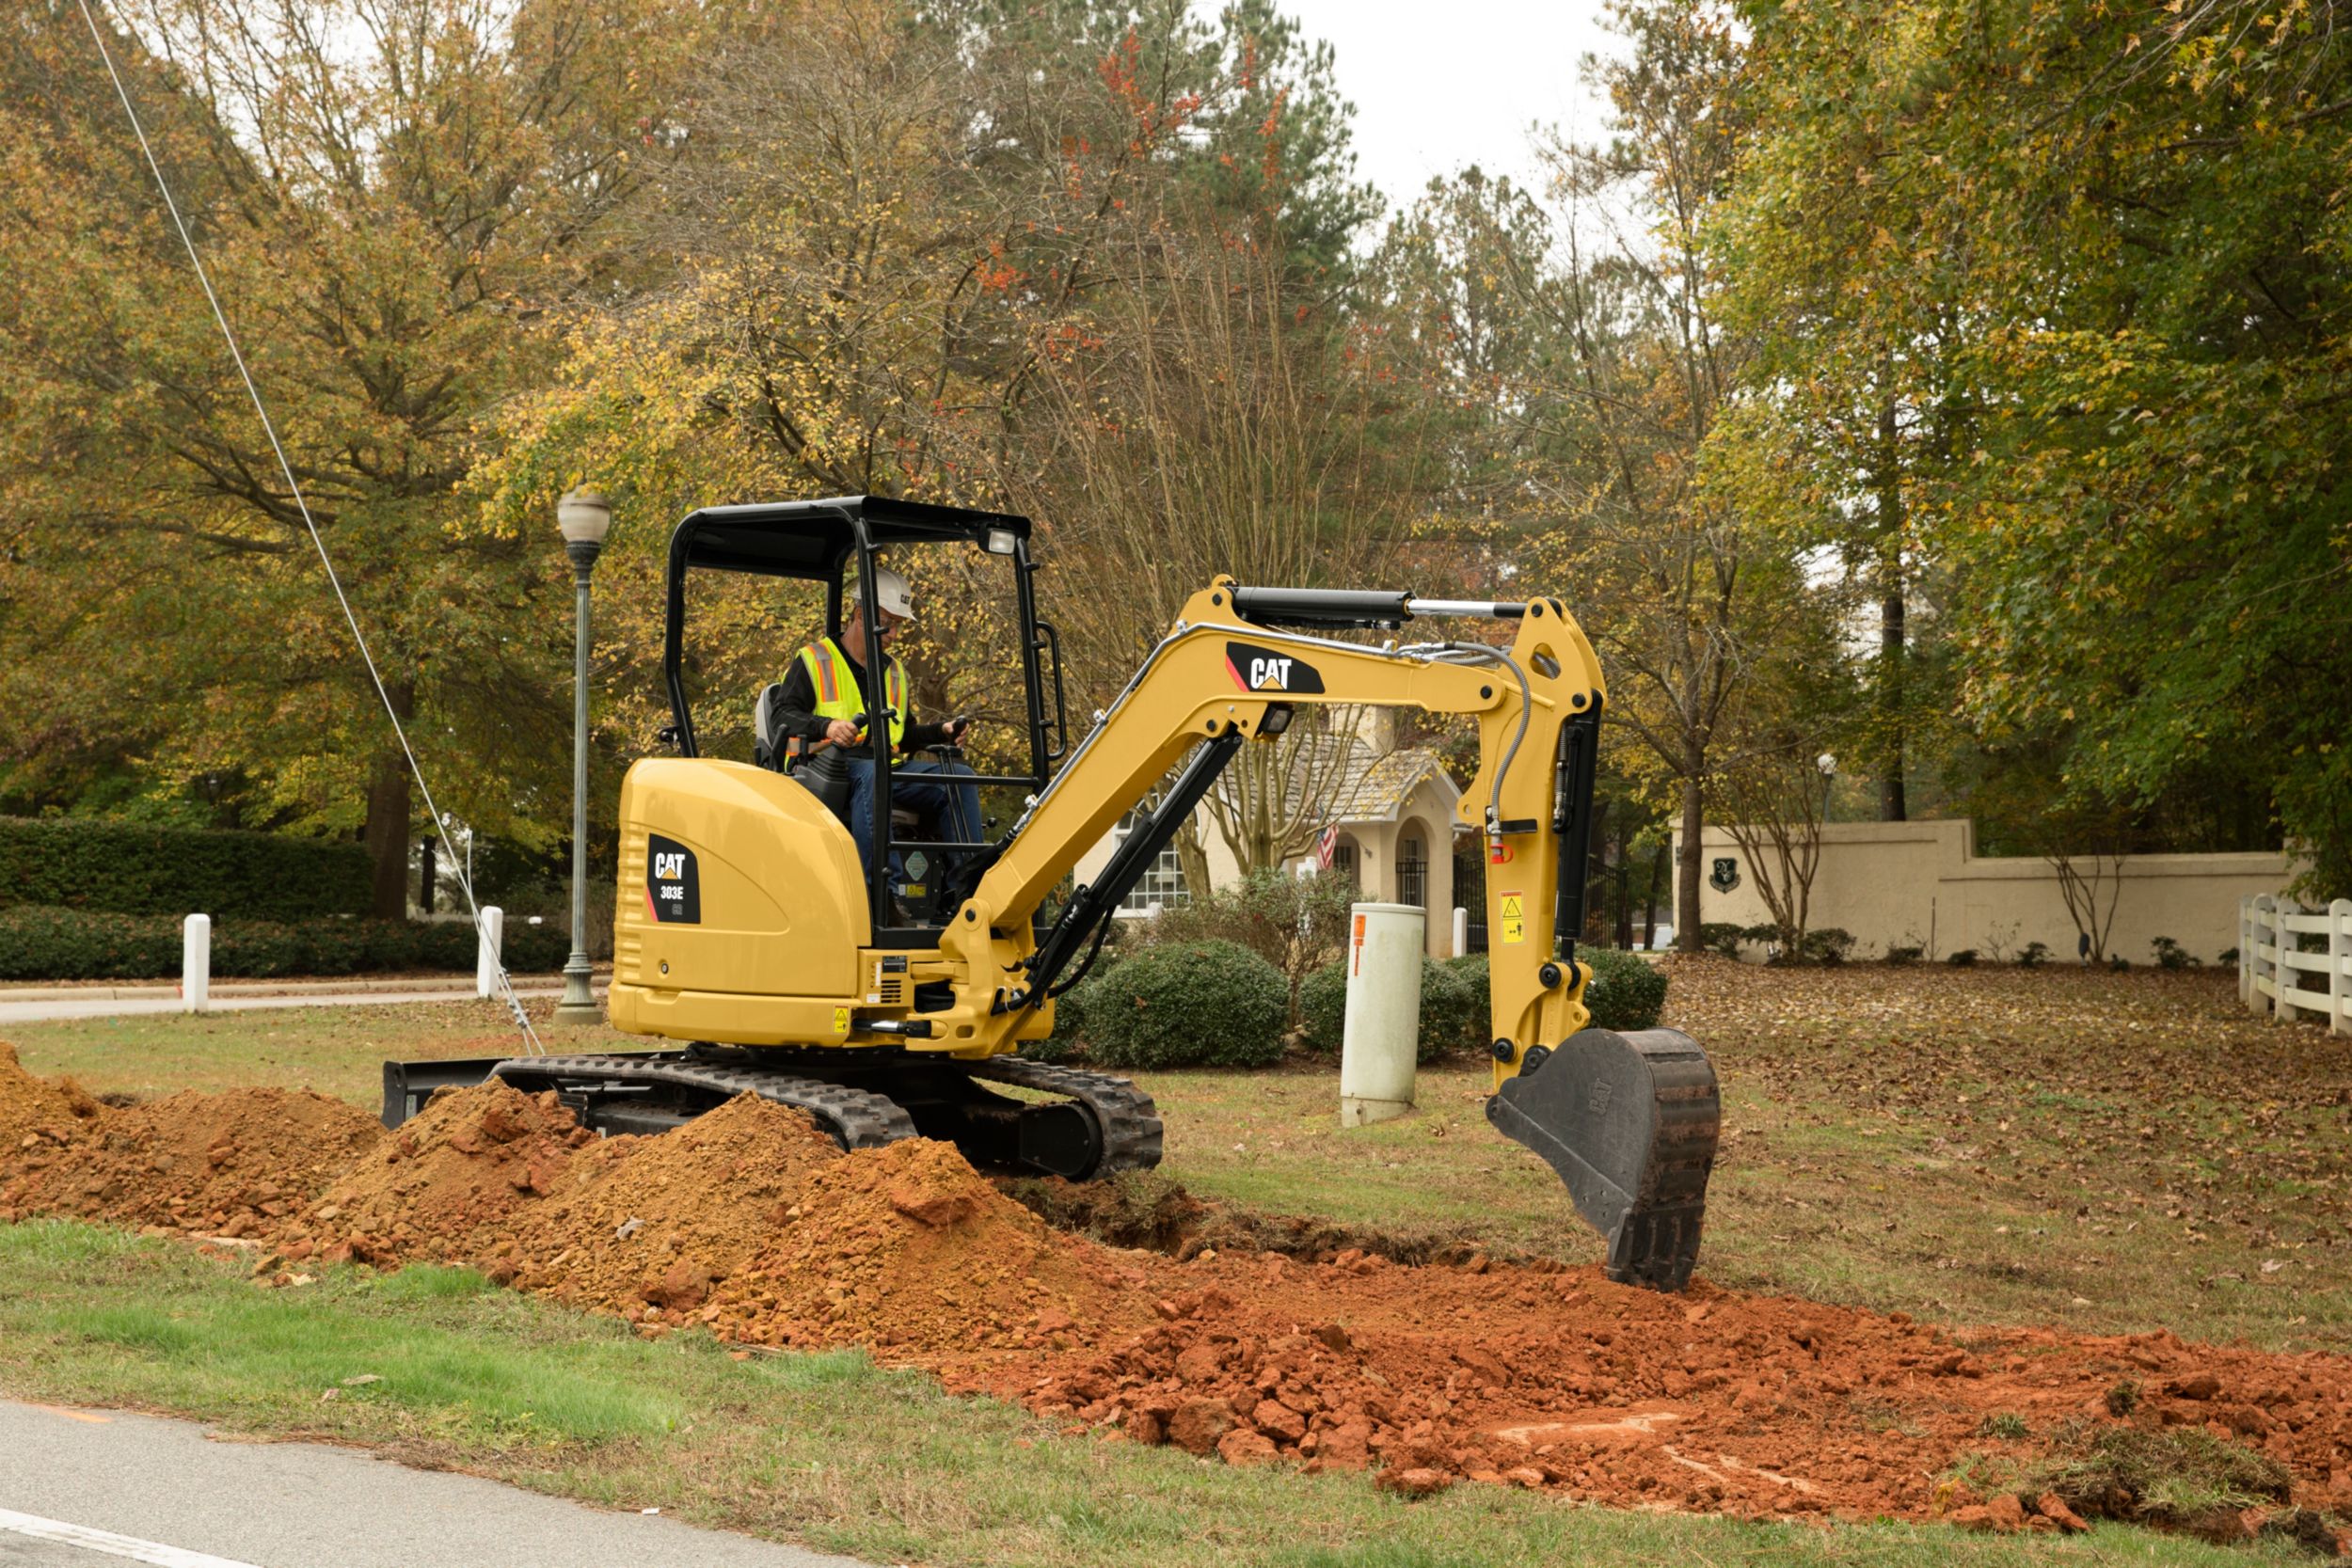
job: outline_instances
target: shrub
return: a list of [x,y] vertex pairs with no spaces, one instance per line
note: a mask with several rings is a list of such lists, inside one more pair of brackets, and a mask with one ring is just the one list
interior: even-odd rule
[[1802,950],[1808,959],[1826,966],[1836,966],[1845,962],[1855,942],[1853,936],[1843,928],[1826,927],[1807,932],[1802,942]]
[[2184,948],[2173,939],[2168,936],[2156,936],[2152,942],[2156,966],[2167,971],[2180,971],[2198,966],[2200,961]]
[[1351,905],[1359,895],[1346,877],[1327,871],[1305,879],[1263,867],[1233,886],[1197,895],[1185,904],[1161,909],[1148,927],[1147,939],[1153,943],[1225,941],[1246,947],[1274,966],[1285,977],[1287,1020],[1297,1022],[1298,990],[1306,977],[1338,955],[1346,942]]
[[1978,951],[1972,947],[1953,951],[1945,960],[1950,967],[1959,968],[1974,967],[1977,963],[1979,957]]
[[2120,954],[2110,956],[2107,961],[2107,967],[2111,972],[2118,973],[2127,972],[2132,966],[2129,960]]
[[1475,1049],[1483,1051],[1489,1044],[1490,1001],[1482,969],[1479,985],[1473,988],[1461,971],[1446,963],[1424,958],[1422,976],[1417,1060],[1426,1064],[1454,1052]]
[[[1484,1000],[1490,996],[1490,955],[1484,953],[1476,953],[1443,960],[1444,964],[1467,986],[1473,990]],[[1477,1042],[1482,1045],[1489,1043],[1483,1038]]]
[[1345,961],[1335,961],[1311,974],[1300,985],[1298,1002],[1301,1041],[1313,1051],[1334,1056],[1340,1053],[1343,1039],[1346,978]]
[[1598,948],[1580,950],[1579,960],[1594,971],[1584,991],[1583,1003],[1592,1016],[1593,1026],[1619,1031],[1638,1031],[1656,1027],[1669,989],[1666,973],[1633,953],[1616,949]]
[[1900,966],[1917,962],[1925,951],[1921,944],[1891,944],[1885,949],[1884,959],[1887,964]]
[[1089,1059],[1113,1068],[1142,1069],[1193,1066],[1261,1066],[1281,1055],[1290,989],[1280,971],[1257,954],[1228,941],[1148,945],[1098,982],[1089,981],[1082,1009]]
[[31,905],[135,914],[210,913],[217,922],[232,918],[285,922],[365,911],[371,895],[372,866],[364,848],[354,843],[251,832],[205,832],[83,818],[0,818],[0,906]]
[[1734,923],[1712,922],[1701,924],[1699,929],[1701,946],[1727,958],[1737,959],[1740,956],[1743,929]]
[[2224,966],[2236,966],[2240,960],[2240,950],[2235,945],[2223,950],[2218,956],[2216,962]]
[[[347,974],[413,969],[470,972],[476,964],[476,940],[470,924],[326,920],[299,925],[231,920],[215,924],[211,973],[223,979]],[[0,979],[169,979],[182,973],[182,919],[32,906],[0,909]],[[506,930],[502,954],[510,972],[545,972],[560,969],[569,953],[569,938],[558,927],[522,926]]]
[[2028,942],[2019,954],[2016,961],[2019,967],[2029,968],[2039,967],[2045,963],[2049,956],[2049,950],[2046,944],[2039,941]]

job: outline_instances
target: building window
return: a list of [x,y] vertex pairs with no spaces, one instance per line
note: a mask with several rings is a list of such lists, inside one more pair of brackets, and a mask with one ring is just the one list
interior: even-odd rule
[[[1147,916],[1161,909],[1184,905],[1189,901],[1178,851],[1172,841],[1158,853],[1122,900],[1116,912],[1120,915]],[[1137,814],[1130,811],[1113,830],[1113,851],[1124,843],[1136,825]]]
[[1343,835],[1336,841],[1333,850],[1330,870],[1343,878],[1351,888],[1359,889],[1358,846],[1352,838]]
[[1397,876],[1397,900],[1400,904],[1426,908],[1426,859],[1423,839],[1418,832],[1406,832],[1399,839]]

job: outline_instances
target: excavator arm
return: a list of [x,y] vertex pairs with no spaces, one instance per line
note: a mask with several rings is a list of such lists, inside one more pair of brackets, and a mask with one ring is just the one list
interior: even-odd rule
[[[1702,1049],[1676,1030],[1626,1033],[1592,1028],[1584,998],[1593,972],[1575,958],[1604,681],[1588,639],[1555,598],[1511,605],[1415,600],[1402,594],[1246,588],[1222,578],[1200,593],[1048,788],[1034,800],[941,939],[942,956],[974,974],[997,975],[984,1006],[993,1022],[1040,1009],[1081,974],[1119,902],[1243,745],[1273,742],[1311,705],[1401,705],[1475,719],[1481,764],[1458,808],[1486,846],[1494,1126],[1542,1156],[1565,1180],[1580,1211],[1608,1238],[1611,1276],[1672,1291],[1686,1283],[1695,1257],[1721,1114],[1714,1074]],[[1518,622],[1507,648],[1454,641],[1373,647],[1319,634],[1342,628],[1400,627],[1417,616],[1469,614]],[[1174,769],[1176,776],[1092,884],[1078,888],[1052,927],[1032,941],[1032,917],[1093,845]]]

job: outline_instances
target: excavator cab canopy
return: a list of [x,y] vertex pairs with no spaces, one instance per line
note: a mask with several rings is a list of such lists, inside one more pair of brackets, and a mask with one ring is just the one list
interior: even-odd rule
[[[847,614],[844,600],[854,574],[868,626],[877,623],[872,569],[880,553],[927,546],[966,546],[1004,560],[1012,573],[1028,768],[1025,772],[970,775],[965,783],[1041,791],[1069,748],[1065,693],[1057,632],[1036,615],[1030,520],[1018,515],[940,506],[877,496],[853,496],[807,500],[705,507],[688,515],[673,532],[667,566],[663,673],[674,721],[663,736],[684,757],[700,755],[684,674],[689,575],[698,569],[798,579],[822,584],[826,591],[826,633],[838,638]],[[892,850],[947,847],[897,837],[889,816],[891,762],[885,723],[869,725],[875,778],[875,842],[884,847],[870,869],[872,908],[890,909],[886,870]],[[879,943],[907,945],[922,942],[925,932],[883,927],[876,931]],[[795,651],[781,645],[776,651],[779,672]],[[976,876],[983,862],[967,858],[966,870]],[[866,650],[846,650],[866,664]]]

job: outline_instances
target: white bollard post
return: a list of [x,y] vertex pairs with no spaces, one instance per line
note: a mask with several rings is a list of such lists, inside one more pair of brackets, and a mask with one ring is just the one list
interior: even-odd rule
[[1341,1126],[1359,1126],[1404,1115],[1414,1103],[1422,968],[1423,959],[1425,911],[1416,906],[1360,902],[1352,907],[1341,1078]]
[[497,992],[502,947],[503,911],[499,906],[483,906],[480,911],[477,966],[477,995],[485,999]]
[[1456,906],[1453,911],[1451,957],[1459,958],[1468,955],[1469,928],[1469,910],[1465,907]]
[[194,913],[187,916],[183,925],[183,976],[181,990],[184,1010],[192,1013],[208,1010],[209,1002],[210,947],[211,919],[206,913]]

